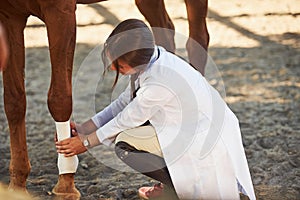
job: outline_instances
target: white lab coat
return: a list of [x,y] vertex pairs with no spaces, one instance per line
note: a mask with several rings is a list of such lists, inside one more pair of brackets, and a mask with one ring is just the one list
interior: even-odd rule
[[184,199],[239,199],[237,181],[245,193],[253,200],[255,196],[242,141],[238,120],[217,92],[206,80],[203,76],[183,60],[159,47],[155,51],[151,59],[152,63],[138,77],[136,81],[136,87],[140,87],[135,98],[131,102],[130,93],[130,86],[113,102],[102,111],[96,114],[92,119],[95,125],[99,128],[96,132],[100,141],[109,146],[112,142],[112,138],[122,131],[142,125],[148,119],[155,129],[170,175],[179,198]]

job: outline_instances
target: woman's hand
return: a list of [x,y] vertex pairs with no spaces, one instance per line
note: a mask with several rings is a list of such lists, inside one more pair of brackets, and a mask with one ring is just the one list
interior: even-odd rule
[[74,136],[70,138],[64,140],[58,141],[54,144],[56,144],[57,152],[63,154],[64,154],[65,157],[68,157],[83,153],[83,152],[87,151],[87,149],[83,144],[80,137],[79,137],[77,132],[76,131],[77,135],[78,136]]
[[65,157],[68,157],[76,155],[84,152],[88,150],[87,149],[83,144],[81,139],[77,131],[76,124],[73,122],[70,123],[71,134],[71,138],[68,138],[64,140],[58,141],[57,138],[57,134],[55,134],[55,142],[57,150],[57,152],[65,155]]

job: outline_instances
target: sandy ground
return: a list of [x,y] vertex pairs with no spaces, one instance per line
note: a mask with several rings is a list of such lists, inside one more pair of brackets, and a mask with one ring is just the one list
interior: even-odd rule
[[[245,148],[253,181],[258,199],[267,200],[295,200],[300,199],[300,117],[299,113],[300,103],[300,4],[298,0],[281,1],[277,0],[229,1],[223,1],[211,0],[209,4],[208,27],[211,37],[209,55],[218,68],[225,87],[224,97],[239,119]],[[26,50],[27,129],[27,136],[28,148],[32,169],[27,184],[29,192],[40,199],[53,199],[51,191],[57,180],[56,153],[53,141],[54,123],[48,111],[46,101],[50,78],[50,67],[46,31],[42,22],[36,18],[30,17],[25,32]],[[80,163],[76,177],[76,184],[82,195],[83,200],[90,200],[103,198],[114,199],[138,199],[136,193],[138,188],[145,185],[151,185],[154,181],[142,175],[133,172],[122,165],[114,158],[112,149],[103,147],[100,155],[93,151],[79,155]],[[90,66],[92,62],[85,62],[94,48],[103,42],[116,24],[127,18],[136,18],[143,19],[132,1],[127,0],[119,1],[113,0],[91,5],[79,5],[77,11],[77,43],[74,67],[74,80],[90,81],[90,78],[102,73],[97,68],[97,64]],[[91,89],[90,84],[80,85],[74,84],[75,105],[73,117],[76,121],[81,122],[91,116],[92,111],[99,110],[109,103],[112,95],[110,89],[111,82],[108,75],[108,80],[98,80],[97,85]],[[8,169],[10,160],[8,127],[4,114],[2,93],[1,91],[0,106],[0,182],[8,185],[9,179]],[[188,36],[188,28],[184,1],[166,0],[167,8],[179,35]],[[177,48],[182,50],[185,46],[184,41],[178,39]],[[4,87],[1,82],[0,91]]]

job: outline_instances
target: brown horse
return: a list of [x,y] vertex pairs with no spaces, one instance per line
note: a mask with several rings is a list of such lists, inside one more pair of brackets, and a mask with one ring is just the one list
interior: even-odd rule
[[[27,19],[30,15],[36,16],[45,22],[47,28],[52,71],[50,88],[48,94],[48,108],[54,120],[58,122],[64,122],[69,120],[72,110],[72,89],[71,85],[73,58],[75,46],[76,28],[76,20],[75,16],[76,0],[50,0],[2,0],[0,6],[0,19],[6,31],[8,44],[9,54],[6,70],[3,73],[4,95],[4,104],[10,132],[11,151],[10,174],[10,183],[9,187],[12,189],[21,188],[25,189],[26,181],[31,167],[29,162],[26,142],[25,123],[26,99],[24,83],[24,69],[25,65],[24,42],[24,37],[23,32],[26,25]],[[74,174],[61,174],[55,189],[57,193],[70,193],[76,196],[80,195],[74,185]]]
[[[46,24],[48,36],[51,64],[52,70],[50,87],[48,93],[48,108],[54,120],[58,122],[64,122],[69,120],[72,110],[72,69],[75,45],[76,29],[76,20],[75,16],[76,4],[76,0],[2,0],[0,6],[0,19],[7,33],[8,48],[6,48],[0,37],[0,46],[1,50],[0,55],[0,70],[4,67],[5,54],[1,49],[9,49],[9,55],[7,63],[7,68],[3,73],[5,113],[7,117],[10,132],[11,150],[10,175],[10,189],[21,188],[25,189],[26,184],[26,180],[30,171],[30,164],[27,151],[25,125],[26,99],[24,80],[25,55],[24,50],[24,37],[23,33],[28,17],[33,15],[39,18]],[[208,45],[209,37],[206,26],[207,0],[185,0],[187,8],[190,33],[190,37],[200,44],[206,50]],[[160,27],[174,30],[174,26],[165,8],[163,0],[136,0],[136,4],[141,12],[149,22],[152,27]],[[79,197],[80,195],[74,184],[74,174],[63,174],[59,176],[58,182],[54,189],[56,193],[69,194]],[[206,59],[205,55],[201,60],[199,55],[204,55],[198,47],[189,38],[187,46],[190,61],[203,75]],[[175,51],[174,32],[157,32],[154,28],[153,30],[157,44],[161,45],[171,51]],[[78,3],[94,3],[102,0],[78,0]]]

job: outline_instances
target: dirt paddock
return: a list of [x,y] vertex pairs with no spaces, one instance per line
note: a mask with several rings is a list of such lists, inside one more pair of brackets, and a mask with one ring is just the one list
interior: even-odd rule
[[[209,55],[217,66],[225,86],[226,95],[225,99],[239,118],[244,145],[258,200],[296,200],[300,199],[300,70],[300,4],[298,0],[281,1],[277,0],[229,1],[209,0],[208,28],[211,37],[209,51]],[[32,168],[27,184],[28,191],[38,199],[49,200],[54,198],[51,191],[57,180],[56,152],[53,140],[55,126],[47,108],[47,94],[50,78],[50,66],[46,30],[42,22],[32,16],[28,21],[25,33],[26,55],[27,126],[27,142]],[[110,159],[113,155],[112,149],[103,147],[100,156],[92,152],[85,153],[79,156],[80,162],[76,176],[76,185],[82,195],[82,200],[105,199],[138,199],[136,192],[139,187],[153,184],[153,180],[129,170],[119,170],[102,161]],[[95,74],[96,67],[82,66],[85,59],[95,47],[103,42],[116,24],[127,18],[136,18],[143,19],[132,1],[126,0],[121,1],[114,0],[90,5],[80,5],[77,9],[77,45],[75,54],[74,73],[74,80],[80,76],[87,80]],[[9,161],[10,157],[9,142],[9,131],[4,112],[1,75],[0,91],[0,183],[9,184]],[[183,0],[166,0],[166,5],[178,33],[187,37],[188,32],[186,13]],[[85,104],[91,100],[89,84],[74,89],[75,94],[80,94],[76,100],[74,117],[79,123],[91,116],[85,109],[89,106]],[[111,95],[110,82],[101,81],[96,88],[95,100],[96,110],[99,110],[109,103]],[[185,43],[181,41],[177,46],[179,50],[184,48]]]

